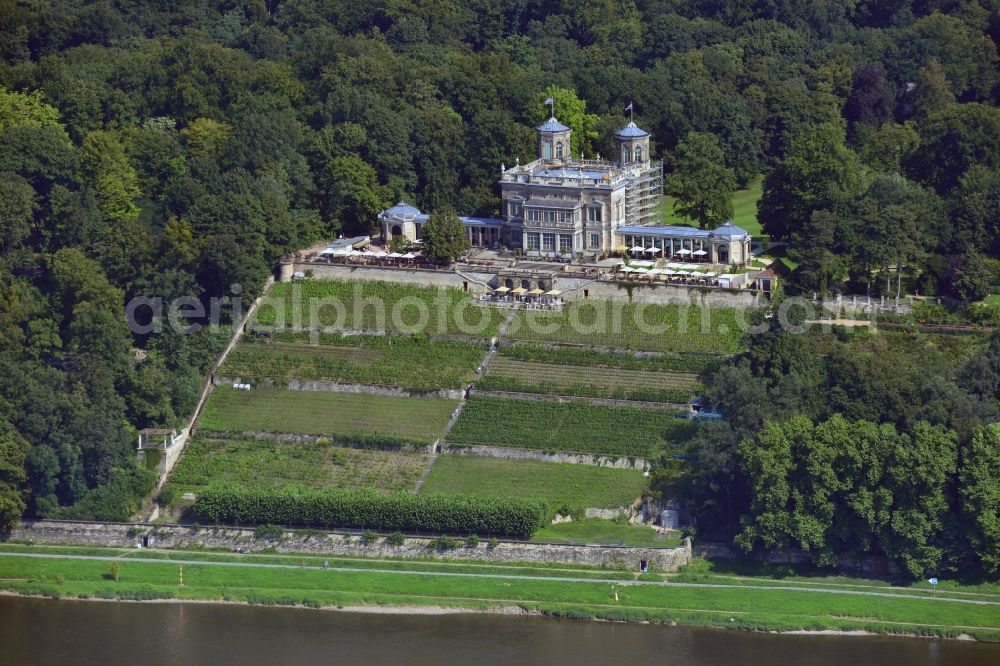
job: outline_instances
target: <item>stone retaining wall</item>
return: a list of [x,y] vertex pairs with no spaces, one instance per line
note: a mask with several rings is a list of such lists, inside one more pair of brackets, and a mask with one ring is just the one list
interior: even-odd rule
[[444,445],[441,450],[442,454],[475,456],[508,459],[513,460],[536,460],[548,462],[592,465],[642,471],[646,471],[649,467],[649,463],[643,458],[615,458],[607,456],[565,453],[547,453],[539,450],[523,449],[495,446],[464,446]]
[[682,410],[686,412],[690,409],[689,404],[673,403],[668,403],[585,396],[571,396],[537,393],[489,390],[473,388],[470,393],[476,395],[491,397],[514,399],[541,402],[554,402],[561,403],[582,402],[599,406],[620,407],[630,407],[656,409]]
[[[767,303],[766,297],[758,292],[744,289],[736,290],[713,287],[690,287],[661,284],[625,284],[610,280],[597,280],[592,277],[562,274],[555,271],[545,274],[552,283],[552,288],[562,292],[565,300],[578,300],[589,298],[616,301],[633,301],[657,304],[687,304],[705,307],[725,307],[741,309],[760,307]],[[363,266],[306,262],[295,262],[293,271],[311,271],[314,278],[346,280],[387,281],[432,287],[442,286],[468,290],[472,293],[482,293],[484,286],[499,287],[498,276],[502,268],[455,268],[436,270],[395,267]]]
[[146,536],[154,536],[156,548],[182,548],[189,547],[236,549],[255,551],[273,547],[277,552],[326,554],[338,556],[425,558],[429,556],[451,560],[476,560],[502,562],[560,563],[638,569],[643,559],[661,571],[674,571],[691,561],[691,542],[686,538],[682,547],[669,549],[599,546],[583,546],[502,541],[492,548],[484,539],[475,547],[464,546],[446,551],[431,551],[428,538],[407,537],[401,546],[387,545],[381,536],[372,544],[365,544],[358,533],[302,531],[286,530],[280,539],[256,539],[252,529],[214,527],[197,529],[185,526],[65,521],[25,521],[8,535],[11,540],[57,545],[133,547]]
[[440,286],[462,289],[467,288],[473,293],[482,293],[483,287],[496,279],[496,273],[492,271],[482,271],[464,270],[460,273],[453,268],[437,270],[398,267],[361,266],[338,264],[329,264],[318,262],[295,262],[294,271],[311,271],[314,277],[322,279],[378,281],[398,282],[429,287]]
[[[333,446],[352,448],[349,444],[345,444],[343,439],[333,435],[310,435],[295,433],[281,433],[262,431],[243,431],[239,434],[243,436],[261,440],[272,440],[282,442],[292,441],[297,442],[314,442],[322,440]],[[435,444],[421,444],[410,442],[411,443],[398,444],[394,443],[387,445],[380,449],[378,446],[368,445],[364,448],[374,448],[389,451],[402,451],[424,453],[434,453]]]
[[569,300],[580,300],[584,297],[603,300],[639,302],[662,305],[693,305],[701,307],[721,307],[743,309],[761,307],[767,304],[765,296],[755,291],[743,289],[738,290],[706,287],[681,286],[662,284],[626,284],[610,280],[595,280],[588,278],[556,275],[552,287],[563,292],[563,297]]

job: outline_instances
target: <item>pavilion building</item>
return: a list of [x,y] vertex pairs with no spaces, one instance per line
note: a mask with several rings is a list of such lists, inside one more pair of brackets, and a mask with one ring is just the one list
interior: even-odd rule
[[713,230],[703,230],[691,227],[663,225],[659,226],[623,226],[616,229],[616,245],[634,256],[702,261],[714,264],[747,266],[751,261],[751,234],[729,222]]

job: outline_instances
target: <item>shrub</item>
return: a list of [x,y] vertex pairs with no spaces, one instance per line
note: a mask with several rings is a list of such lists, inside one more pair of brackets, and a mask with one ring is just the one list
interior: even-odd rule
[[280,539],[283,534],[282,528],[273,524],[268,523],[257,526],[254,532],[254,537],[257,539],[267,540],[272,539]]
[[488,540],[487,544],[488,548],[492,550],[496,548],[499,544],[499,540],[496,537],[492,537]]
[[431,540],[428,544],[428,548],[438,551],[452,550],[458,548],[462,543],[456,538],[444,536],[440,536]]
[[160,489],[158,496],[158,501],[161,506],[170,506],[177,500],[178,494],[177,487],[167,484]]
[[368,545],[373,544],[377,541],[378,537],[377,533],[371,530],[365,530],[362,535],[363,542]]
[[473,495],[416,495],[409,493],[381,494],[372,490],[357,491],[338,489],[313,490],[295,486],[273,487],[247,487],[230,485],[208,487],[198,494],[193,511],[200,520],[215,523],[234,523],[257,524],[276,523],[320,527],[332,527],[448,533],[476,533],[527,538],[544,524],[548,516],[547,506],[543,502],[521,498],[482,497]]
[[80,499],[72,505],[58,508],[50,517],[62,519],[124,522],[129,520],[139,509],[145,496],[152,490],[156,480],[156,474],[149,470],[132,468],[113,470],[114,477],[107,483],[86,491]]
[[466,539],[466,546],[470,548],[475,548],[479,545],[480,540],[479,536],[475,534],[470,534]]
[[386,537],[385,541],[388,545],[395,546],[400,546],[405,543],[405,539],[404,535],[400,532],[396,531]]

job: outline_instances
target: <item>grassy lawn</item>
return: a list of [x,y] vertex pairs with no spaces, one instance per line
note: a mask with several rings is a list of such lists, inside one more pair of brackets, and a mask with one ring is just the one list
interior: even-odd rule
[[[149,560],[118,559],[119,581],[110,576],[110,560],[34,559],[0,553],[0,589],[26,594],[119,599],[207,599],[269,604],[321,606],[350,605],[425,605],[479,608],[514,606],[556,615],[769,630],[820,629],[859,630],[945,636],[963,634],[1000,641],[998,606],[962,603],[943,594],[931,599],[899,595],[873,598],[855,590],[840,594],[793,590],[783,586],[756,590],[743,586],[690,588],[672,584],[637,584],[629,581],[581,580],[488,574],[456,577],[439,572],[409,575],[400,570],[411,565],[398,563],[380,570],[327,571],[313,566],[222,566],[206,561],[184,564],[184,586],[180,588],[178,563]],[[181,551],[171,556],[186,559]]]
[[[759,177],[752,180],[747,189],[738,190],[734,194],[733,200],[734,214],[732,220],[735,225],[744,229],[756,237],[762,235],[761,226],[757,218],[757,202],[761,198],[763,177]],[[692,220],[678,216],[673,212],[674,198],[669,196],[664,196],[663,211],[663,223],[673,225],[693,225]]]
[[544,499],[554,511],[563,506],[575,508],[616,508],[632,504],[643,492],[647,483],[641,472],[584,465],[558,464],[528,460],[509,460],[444,454],[437,459],[422,487],[422,492],[437,492],[453,494],[477,494],[507,497],[523,497]]
[[285,432],[307,434],[385,436],[417,442],[432,442],[440,436],[457,402],[453,400],[394,397],[374,395],[326,392],[292,391],[256,387],[250,391],[237,391],[228,386],[219,386],[214,389],[200,417],[201,429],[232,432],[252,431]]
[[991,305],[995,305],[1000,306],[1000,294],[991,294],[984,298],[982,302]]
[[427,460],[427,455],[420,453],[345,448],[322,441],[300,442],[247,438],[217,438],[202,434],[194,439],[171,474],[168,483],[180,492],[196,492],[201,488],[216,482],[230,482],[245,485],[271,485],[296,484],[310,487],[371,488],[387,491],[412,490]]
[[494,359],[487,374],[476,383],[478,387],[489,390],[512,391],[561,395],[598,397],[659,402],[685,403],[702,389],[697,374],[671,371],[664,372],[589,366],[580,366],[516,360],[502,355]]
[[855,577],[845,574],[830,574],[828,570],[822,570],[806,565],[781,565],[720,559],[710,560],[696,556],[691,564],[672,576],[673,580],[688,582],[706,582],[749,585],[767,584],[846,589],[875,589],[913,596],[933,596],[937,594],[951,594],[1000,602],[1000,581],[969,584],[946,578],[941,579],[936,591],[925,579],[914,582]]
[[559,313],[519,311],[505,335],[511,339],[601,346],[638,350],[671,352],[734,353],[743,350],[746,313],[729,308],[703,308],[691,305],[658,305],[593,299],[572,302]]
[[471,294],[452,288],[434,288],[386,282],[359,281],[310,280],[303,282],[275,284],[268,298],[257,311],[255,322],[263,327],[308,329],[317,330],[321,327],[342,328],[432,335],[453,334],[487,337],[495,334],[506,313],[494,308],[482,308],[471,305]]
[[331,380],[340,382],[396,386],[415,391],[428,391],[443,388],[459,388],[468,384],[475,376],[475,370],[483,358],[485,350],[479,346],[459,341],[433,341],[403,336],[322,336],[319,344],[310,344],[305,333],[299,334],[276,334],[273,341],[247,339],[239,344],[227,358],[219,371],[225,375],[252,378],[276,378],[283,381],[293,378]]
[[669,537],[661,535],[653,528],[643,525],[631,525],[608,520],[588,519],[584,520],[549,525],[536,532],[532,538],[533,541],[544,542],[617,545],[662,548],[676,548],[682,544],[678,536]]
[[491,445],[568,452],[646,457],[676,441],[687,438],[693,426],[687,421],[674,418],[674,410],[599,406],[580,402],[564,403],[496,398],[472,395],[448,437],[450,443],[469,445]]

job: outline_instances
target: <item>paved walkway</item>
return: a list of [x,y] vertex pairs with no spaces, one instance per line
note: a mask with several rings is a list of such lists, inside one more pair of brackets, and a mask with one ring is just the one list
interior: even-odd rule
[[[665,588],[733,589],[794,591],[823,594],[849,595],[897,599],[912,599],[933,602],[945,602],[987,606],[1000,606],[1000,601],[965,599],[942,596],[922,596],[883,592],[821,588],[791,585],[751,585],[605,579],[574,577],[538,576],[503,574],[416,571],[412,570],[339,567],[329,567],[328,571],[347,573],[370,573],[463,578],[479,578],[499,580],[542,581],[613,585],[618,586],[647,586]],[[153,559],[129,558],[128,562],[159,564],[175,564],[179,565],[279,569],[302,569],[302,565],[174,559]],[[121,556],[70,555],[43,553],[24,553],[0,552],[0,557],[18,557],[42,559],[64,559],[94,561],[121,561]],[[307,568],[323,570],[320,566]]]

